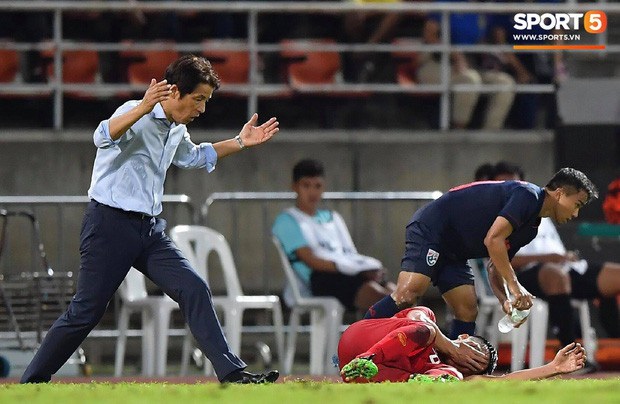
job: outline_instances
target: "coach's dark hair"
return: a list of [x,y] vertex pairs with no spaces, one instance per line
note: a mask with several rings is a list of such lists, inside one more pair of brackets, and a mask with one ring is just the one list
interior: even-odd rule
[[176,84],[179,90],[181,97],[194,91],[198,85],[202,83],[207,84],[215,90],[219,88],[220,84],[220,79],[209,61],[203,57],[189,54],[177,59],[168,66],[165,72],[164,77],[169,84]]
[[588,196],[587,202],[589,202],[593,199],[598,198],[598,191],[596,187],[586,175],[580,171],[572,168],[562,168],[556,173],[545,187],[550,190],[555,190],[562,187],[573,187],[577,193],[582,190],[586,192]]
[[293,182],[296,182],[303,177],[324,177],[324,168],[321,162],[313,159],[303,159],[296,164],[293,169],[293,174],[292,176]]

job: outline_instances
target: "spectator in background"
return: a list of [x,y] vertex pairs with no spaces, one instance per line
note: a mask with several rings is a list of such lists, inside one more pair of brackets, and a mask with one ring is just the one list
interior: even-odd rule
[[474,179],[476,181],[480,181],[493,180],[493,178],[495,174],[495,168],[493,164],[489,163],[484,163],[477,168],[475,172]]
[[[562,51],[552,53],[544,52],[537,52],[533,53],[525,52],[507,53],[503,56],[509,72],[515,79],[518,84],[557,84],[569,77]],[[508,118],[509,125],[517,129],[532,129],[537,127],[541,124],[546,128],[554,127],[557,113],[556,108],[555,94],[520,93],[516,95],[513,107]],[[513,34],[520,34],[524,32],[514,30],[513,14],[492,14],[488,16],[488,22],[489,34],[487,39],[490,43],[503,45],[532,44],[532,42],[514,40]],[[561,0],[523,0],[527,3],[561,3]],[[527,34],[549,34],[539,27],[533,27]],[[546,116],[541,120],[541,112],[546,110]],[[510,0],[493,0],[497,2],[510,2]]]
[[[381,262],[377,259],[359,254],[352,240],[346,225],[338,212],[319,208],[324,188],[324,167],[319,161],[308,159],[297,162],[293,169],[293,189],[297,194],[295,206],[287,209],[276,218],[272,230],[273,234],[278,238],[294,269],[302,282],[302,288],[307,296],[334,296],[349,310],[365,311],[373,304],[395,290],[395,285],[385,280],[386,271]],[[285,302],[289,299],[285,291]]]
[[[419,37],[424,22],[423,13],[419,12],[408,13],[398,12],[357,11],[344,14],[343,25],[346,42],[370,44],[390,43],[396,36]],[[344,63],[344,76],[346,80],[352,82],[389,81],[393,80],[394,73],[389,58],[385,58],[386,54],[381,52],[348,52],[343,55]],[[355,3],[363,5],[373,3],[397,3],[414,1],[416,0],[346,0]]]
[[602,207],[606,222],[613,224],[620,224],[620,177],[615,179],[609,183],[607,189],[607,193],[604,199]]
[[[537,235],[532,242],[520,249],[512,260],[519,282],[536,296],[548,302],[550,322],[557,328],[557,335],[561,345],[566,345],[576,340],[575,328],[576,318],[570,302],[571,298],[592,300],[598,298],[601,323],[609,337],[616,338],[620,337],[618,305],[617,298],[620,293],[620,264],[615,262],[593,263],[579,258],[578,253],[566,249],[552,221],[548,218],[542,218]],[[506,162],[500,162],[495,165],[495,180],[525,180],[524,174],[519,166]]]
[[[52,13],[48,12],[5,12],[0,15],[0,38],[12,40],[19,42],[31,42],[35,43],[52,37]],[[45,74],[42,61],[38,50],[29,50],[23,52],[23,56],[20,64],[20,73],[24,82],[41,82],[45,81]]]
[[[243,13],[233,13],[194,10],[190,11],[181,11],[177,13],[180,23],[180,32],[181,40],[185,42],[200,42],[205,39],[210,39],[247,38],[247,16]],[[193,2],[202,0],[176,0],[182,2]]]
[[[451,84],[490,84],[511,86],[515,84],[515,80],[508,74],[501,70],[493,69],[478,71],[473,56],[454,51],[450,56],[451,62]],[[479,43],[483,39],[485,28],[483,16],[473,13],[452,13],[450,17],[450,40],[453,45],[471,45]],[[495,130],[503,128],[515,95],[513,88],[490,94],[482,124],[483,129]],[[475,91],[454,92],[452,106],[452,124],[454,128],[461,129],[469,127],[479,98],[480,93]],[[441,70],[440,57],[436,54],[422,54],[417,77],[421,84],[441,84]],[[441,15],[433,14],[428,17],[423,30],[423,41],[428,44],[441,44]],[[466,2],[469,0],[441,0],[448,2]]]

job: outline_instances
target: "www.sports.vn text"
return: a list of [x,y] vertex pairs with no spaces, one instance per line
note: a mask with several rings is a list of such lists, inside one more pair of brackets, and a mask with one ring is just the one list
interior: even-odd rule
[[580,34],[513,34],[513,39],[516,41],[570,41],[580,41]]

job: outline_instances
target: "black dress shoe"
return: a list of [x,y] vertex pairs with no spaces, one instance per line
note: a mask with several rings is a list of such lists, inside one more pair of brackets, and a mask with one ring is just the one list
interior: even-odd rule
[[245,370],[238,370],[234,371],[223,378],[221,382],[224,383],[252,384],[272,383],[276,381],[279,377],[279,373],[276,369],[267,373],[262,373],[256,374],[244,371]]

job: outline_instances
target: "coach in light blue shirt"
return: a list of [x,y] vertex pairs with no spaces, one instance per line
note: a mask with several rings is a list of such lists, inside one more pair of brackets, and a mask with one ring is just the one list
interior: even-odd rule
[[258,115],[254,114],[235,138],[213,144],[209,143],[193,144],[185,126],[205,111],[206,104],[220,84],[219,78],[208,61],[201,57],[186,54],[168,66],[163,81],[152,80],[142,100],[130,101],[121,106],[110,119],[102,121],[94,132],[94,142],[98,149],[94,164],[91,186],[88,193],[91,200],[85,214],[80,237],[80,271],[76,293],[66,312],[51,327],[36,354],[21,379],[22,383],[48,382],[78,347],[102,317],[109,301],[132,266],[142,272],[177,302],[199,346],[212,363],[220,381],[238,383],[262,383],[275,381],[279,375],[277,371],[260,374],[245,372],[246,364],[230,350],[214,311],[208,285],[196,273],[164,232],[166,221],[156,217],[160,213],[166,170],[173,164],[183,168],[202,168],[209,172],[214,170],[217,160],[245,148],[266,142],[278,132],[278,122],[274,117],[257,127]]
[[[109,119],[100,123],[94,134],[94,142],[98,149],[94,165],[91,186],[88,192],[90,198],[112,207],[144,213],[151,216],[155,216],[162,212],[161,200],[163,193],[163,187],[167,169],[172,163],[181,168],[204,168],[209,172],[214,170],[218,156],[212,143],[193,144],[185,125],[168,121],[162,105],[157,103],[151,112],[141,118],[121,137],[116,140],[111,139]],[[114,113],[113,117],[125,114],[138,106],[141,101],[129,101],[123,105]],[[232,145],[238,149],[240,145]]]

